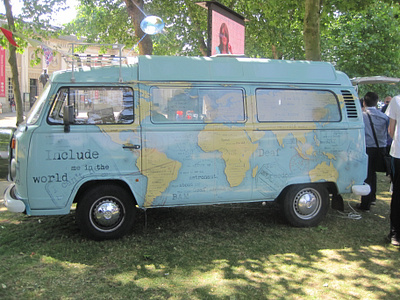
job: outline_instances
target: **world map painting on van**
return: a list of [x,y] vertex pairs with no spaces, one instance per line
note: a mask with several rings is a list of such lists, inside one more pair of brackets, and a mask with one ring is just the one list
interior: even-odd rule
[[71,83],[71,72],[66,71],[53,75],[49,84],[27,118],[26,125],[18,129],[14,137],[17,143],[12,160],[12,177],[14,181],[6,194],[8,210],[35,215],[69,214],[72,203],[77,203],[76,219],[84,234],[95,239],[119,238],[131,228],[136,207],[143,209],[161,207],[275,201],[280,203],[286,218],[293,226],[316,226],[324,217],[331,203],[341,203],[341,194],[347,193],[366,194],[370,188],[363,183],[366,176],[366,160],[363,124],[359,100],[347,76],[326,63],[294,62],[228,57],[204,58],[147,56],[138,58],[135,64],[76,70]]

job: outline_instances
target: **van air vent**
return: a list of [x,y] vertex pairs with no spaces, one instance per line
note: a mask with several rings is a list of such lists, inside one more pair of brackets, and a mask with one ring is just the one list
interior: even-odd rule
[[347,113],[348,118],[351,119],[358,118],[357,110],[354,97],[350,91],[341,91],[343,96]]

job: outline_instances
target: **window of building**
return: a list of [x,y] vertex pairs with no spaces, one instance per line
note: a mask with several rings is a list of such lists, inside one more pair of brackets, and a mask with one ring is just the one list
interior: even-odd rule
[[32,78],[28,81],[30,82],[29,89],[30,93],[29,94],[29,109],[32,107],[36,100],[38,95],[38,80],[36,79],[32,79]]
[[8,100],[11,101],[14,97],[13,86],[12,82],[12,78],[8,78]]

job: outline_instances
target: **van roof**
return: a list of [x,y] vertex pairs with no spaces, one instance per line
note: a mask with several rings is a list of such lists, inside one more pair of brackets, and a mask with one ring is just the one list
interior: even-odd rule
[[[326,62],[294,61],[284,60],[258,59],[232,56],[202,57],[156,56],[138,56],[133,64],[101,67],[74,69],[75,81],[79,83],[104,82],[118,82],[120,72],[123,82],[139,80],[140,81],[177,81],[181,82],[185,81],[224,82],[255,82],[331,84],[351,86],[350,79],[343,73],[335,70],[331,64]],[[56,82],[70,82],[72,70],[56,72],[51,79]]]

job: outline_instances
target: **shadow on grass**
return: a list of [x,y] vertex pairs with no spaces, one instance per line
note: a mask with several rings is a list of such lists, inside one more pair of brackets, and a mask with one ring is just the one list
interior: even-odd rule
[[312,295],[319,297],[355,299],[366,297],[381,299],[389,299],[399,294],[399,274],[398,251],[385,243],[384,239],[387,223],[388,200],[379,202],[375,210],[360,220],[343,219],[341,215],[331,210],[326,220],[317,228],[294,228],[287,225],[276,206],[255,204],[155,209],[137,215],[136,226],[131,234],[120,240],[96,242],[82,238],[74,222],[74,214],[58,217],[27,217],[5,213],[0,214],[1,236],[1,267],[7,268],[7,278],[15,278],[15,285],[2,274],[0,278],[8,288],[0,289],[0,296],[12,295],[56,298],[63,297],[114,299],[218,299],[305,298]]
[[[396,299],[400,292],[398,250],[386,243],[385,238],[388,228],[388,218],[390,195],[386,192],[380,192],[377,206],[368,214],[364,214],[362,220],[351,220],[332,210],[320,226],[313,228],[294,228],[287,225],[277,207],[271,203],[264,206],[256,204],[171,208],[148,210],[146,215],[142,212],[138,213],[136,225],[131,234],[119,240],[96,242],[82,238],[74,222],[74,214],[58,217],[28,217],[0,212],[0,252],[1,258],[0,267],[7,271],[0,274],[0,283],[5,284],[0,291],[0,298],[38,298],[159,299],[222,299],[303,298],[358,299],[362,298],[381,299]],[[352,204],[356,204],[356,199],[349,199]]]

